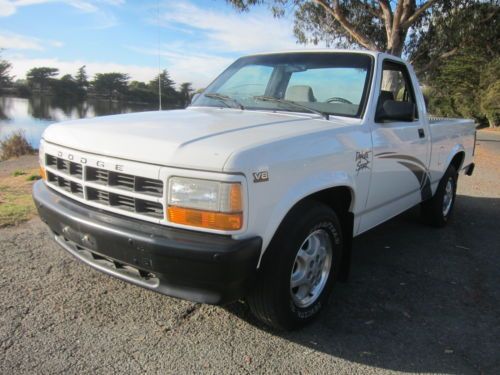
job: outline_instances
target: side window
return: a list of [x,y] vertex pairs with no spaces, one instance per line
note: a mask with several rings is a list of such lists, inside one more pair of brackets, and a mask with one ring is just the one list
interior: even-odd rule
[[414,92],[409,74],[405,65],[389,61],[384,61],[382,74],[381,91],[379,97],[379,106],[386,100],[389,100],[411,102],[415,104],[415,118],[418,119],[418,110]]

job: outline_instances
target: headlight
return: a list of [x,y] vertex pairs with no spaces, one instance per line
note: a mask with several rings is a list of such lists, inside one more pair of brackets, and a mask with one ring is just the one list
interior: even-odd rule
[[176,177],[172,177],[169,181],[168,200],[168,220],[174,223],[220,230],[239,230],[242,226],[242,198],[241,185],[239,182],[233,183],[196,179]]

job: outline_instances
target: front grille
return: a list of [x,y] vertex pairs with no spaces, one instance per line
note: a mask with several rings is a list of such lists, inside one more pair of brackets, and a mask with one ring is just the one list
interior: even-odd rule
[[162,196],[163,194],[163,185],[162,181],[158,180],[149,179],[140,177],[137,177],[135,181],[135,187],[136,191],[146,194],[149,194],[157,196]]
[[50,172],[47,173],[47,178],[49,182],[55,185],[68,192],[76,195],[80,197],[83,197],[83,189],[82,185],[56,175]]
[[55,157],[51,155],[46,154],[46,166],[52,167],[65,174],[73,176],[80,179],[82,178],[82,166],[81,164],[60,158]]
[[131,197],[115,194],[111,194],[109,199],[109,203],[111,206],[115,206],[125,210],[134,211],[136,211],[135,206],[137,202],[138,204],[138,200]]
[[82,177],[82,165],[77,163],[71,163],[70,166],[70,174],[76,177],[81,179]]
[[[131,192],[153,197],[163,197],[164,183],[160,180],[152,179],[94,167],[87,166],[48,154],[45,154],[45,161],[48,168],[47,173],[47,179],[48,183],[74,195],[92,202],[111,207],[128,212],[132,212],[154,218],[160,219],[164,217],[163,205],[158,202],[127,195]],[[119,190],[123,190],[123,194],[112,191],[108,191],[105,187],[109,187]],[[68,178],[63,177],[59,174],[70,176],[77,180],[81,180],[81,184]],[[91,186],[87,186],[86,182],[103,186],[102,189]],[[51,169],[58,172],[58,174],[52,173]]]
[[101,204],[118,208],[126,211],[138,213],[158,218],[163,218],[163,208],[160,203],[148,201],[124,195],[109,192],[91,187],[87,187],[87,199]]
[[105,185],[108,185],[109,181],[109,171],[90,167],[86,167],[86,180]]
[[123,189],[130,190],[134,190],[135,182],[136,177],[131,175],[113,172],[110,174],[109,185],[111,186],[115,186]]
[[136,203],[136,211],[143,214],[148,215],[155,217],[162,218],[163,216],[163,208],[161,204],[154,202],[141,200],[137,200]]
[[95,189],[91,188],[87,188],[87,199],[93,201],[106,205],[110,205],[109,202],[109,197],[110,193],[105,191]]
[[86,176],[85,180],[112,187],[119,189],[136,192],[148,195],[159,197],[163,196],[163,182],[160,180],[146,178],[108,170],[86,166]]

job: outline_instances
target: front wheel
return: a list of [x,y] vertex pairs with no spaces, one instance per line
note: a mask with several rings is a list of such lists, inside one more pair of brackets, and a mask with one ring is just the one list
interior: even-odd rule
[[442,227],[446,225],[452,214],[455,202],[458,176],[458,174],[454,166],[450,165],[443,176],[439,184],[435,194],[431,199],[422,203],[421,207],[424,220],[429,224],[436,227]]
[[339,272],[343,241],[340,223],[334,211],[329,207],[319,202],[313,201],[307,201],[299,204],[289,213],[281,225],[264,255],[259,272],[257,284],[247,299],[251,311],[263,322],[275,328],[285,330],[293,329],[303,325],[315,318],[326,303],[332,289],[335,275]]

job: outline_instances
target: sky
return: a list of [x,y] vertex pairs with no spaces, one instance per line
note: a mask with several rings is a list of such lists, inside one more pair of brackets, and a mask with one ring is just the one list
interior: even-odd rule
[[49,66],[59,68],[61,74],[73,74],[84,64],[90,77],[99,72],[127,72],[133,80],[148,81],[158,74],[159,60],[162,69],[167,69],[176,83],[191,82],[195,88],[204,87],[237,57],[257,52],[295,49],[302,48],[293,36],[293,21],[289,18],[275,20],[267,7],[257,7],[246,13],[240,13],[222,0],[5,0],[0,0],[0,45],[2,56],[13,64],[12,74],[18,79],[24,78],[26,71],[35,66]]

